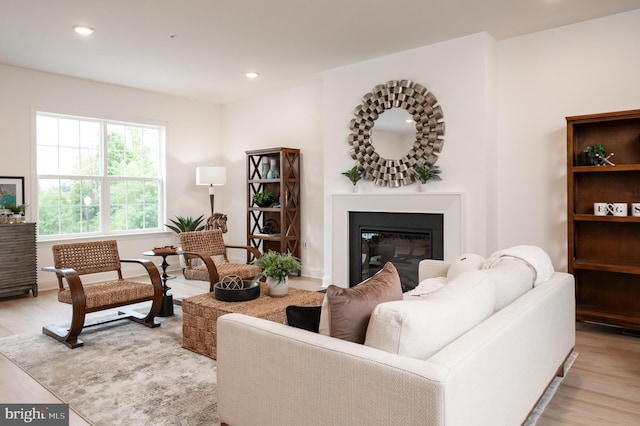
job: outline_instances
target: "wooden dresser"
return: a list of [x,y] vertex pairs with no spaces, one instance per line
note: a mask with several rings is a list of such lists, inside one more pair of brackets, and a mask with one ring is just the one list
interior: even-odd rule
[[36,223],[23,223],[19,224],[0,224],[0,297],[12,296],[22,294],[27,294],[30,290],[36,297],[38,292],[37,281],[36,229]]

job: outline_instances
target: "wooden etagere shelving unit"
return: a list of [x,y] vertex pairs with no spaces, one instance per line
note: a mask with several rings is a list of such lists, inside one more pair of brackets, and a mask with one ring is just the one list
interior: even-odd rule
[[[576,320],[596,322],[640,331],[640,217],[631,216],[631,203],[640,201],[640,110],[626,111],[567,117],[568,250],[569,272],[575,275],[576,283]],[[610,159],[615,165],[587,166],[583,158],[584,147],[603,143],[607,152],[616,154]],[[593,208],[595,202],[628,203],[629,216],[595,216]]]
[[[301,245],[300,231],[301,227],[300,204],[301,199],[300,178],[300,149],[279,147],[277,148],[246,151],[247,169],[247,244],[258,249],[262,253],[271,250],[282,253],[291,252],[295,257],[300,257]],[[255,194],[263,191],[268,191],[278,197],[278,202],[269,207],[260,207],[254,204],[252,199]],[[268,178],[262,164],[268,164],[274,159],[279,174],[278,178]],[[264,227],[269,224],[274,232],[270,233],[262,232]]]

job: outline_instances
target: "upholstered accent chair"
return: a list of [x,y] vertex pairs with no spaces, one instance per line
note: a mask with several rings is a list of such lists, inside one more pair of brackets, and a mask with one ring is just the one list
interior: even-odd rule
[[262,270],[259,266],[245,263],[230,263],[227,254],[227,249],[236,249],[245,250],[250,258],[258,259],[262,254],[254,247],[239,245],[226,245],[223,238],[223,233],[221,229],[215,229],[202,231],[185,232],[179,233],[182,251],[185,261],[183,272],[185,278],[191,280],[210,281],[210,291],[214,291],[214,285],[226,276],[235,275],[245,280],[250,280],[257,276]]
[[[120,259],[116,240],[86,242],[52,246],[55,267],[46,267],[42,270],[56,273],[59,286],[58,301],[72,305],[72,317],[69,327],[50,325],[43,327],[43,333],[60,341],[72,349],[84,344],[78,337],[83,328],[127,318],[149,327],[157,327],[161,324],[154,319],[160,311],[162,303],[162,284],[158,269],[149,259]],[[85,323],[85,314],[137,303],[152,300],[150,310],[145,314],[129,309],[121,309],[117,315]],[[143,266],[150,279],[150,283],[133,281],[123,278],[121,263],[135,263]],[[102,274],[92,277],[103,281],[86,283],[80,277],[88,274]]]

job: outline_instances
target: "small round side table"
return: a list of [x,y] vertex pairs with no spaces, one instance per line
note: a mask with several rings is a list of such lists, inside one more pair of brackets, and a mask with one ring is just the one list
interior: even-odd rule
[[166,282],[177,277],[174,275],[168,275],[166,271],[169,265],[166,259],[168,256],[180,254],[176,251],[168,251],[155,252],[153,251],[148,251],[142,252],[144,256],[162,256],[162,262],[158,265],[162,271],[161,278],[163,286],[163,297],[162,306],[158,317],[166,317],[174,315],[173,304],[173,298],[172,294],[168,294],[168,292],[171,288],[167,286]]

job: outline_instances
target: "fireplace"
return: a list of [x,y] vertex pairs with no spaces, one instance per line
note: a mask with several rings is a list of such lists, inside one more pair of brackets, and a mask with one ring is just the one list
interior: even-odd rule
[[418,283],[418,263],[424,259],[443,259],[444,253],[443,214],[421,213],[359,212],[349,212],[349,285],[353,286],[373,275],[383,267],[386,262],[392,262],[398,271],[402,285],[403,293],[416,287]]
[[342,287],[349,287],[349,216],[351,212],[411,213],[429,213],[443,215],[443,234],[444,240],[443,259],[453,259],[463,254],[463,224],[462,215],[463,193],[456,192],[386,193],[364,193],[354,194],[348,193],[332,194],[329,212],[329,227],[330,231],[325,242],[325,275],[323,279],[323,287],[332,284]]

